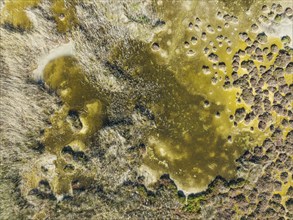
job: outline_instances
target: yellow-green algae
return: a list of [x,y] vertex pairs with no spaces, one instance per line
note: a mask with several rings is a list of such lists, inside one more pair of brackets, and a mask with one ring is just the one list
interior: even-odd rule
[[[1,17],[0,24],[7,24],[11,25],[15,28],[18,28],[22,30],[29,30],[33,28],[33,24],[27,15],[25,10],[34,7],[36,7],[43,1],[39,0],[6,0],[3,10],[1,12]],[[51,5],[50,7],[55,21],[57,26],[57,30],[61,33],[64,33],[68,31],[72,30],[72,28],[78,24],[78,19],[76,13],[76,8],[77,0],[50,0]]]
[[0,14],[1,16],[0,24],[7,23],[17,28],[24,29],[24,30],[31,29],[32,27],[32,23],[27,15],[25,11],[28,8],[35,7],[39,4],[41,0],[10,0],[5,2],[5,5],[3,9]]
[[78,20],[76,14],[76,9],[75,7],[77,3],[77,0],[52,0],[52,2],[51,9],[54,15],[54,18],[57,24],[57,30],[62,33],[72,29],[78,22]]
[[[285,202],[291,197],[287,195],[287,192],[290,186],[293,186],[293,184],[292,173],[291,176],[289,171],[288,180],[287,182],[282,184],[282,188],[281,191],[277,191],[273,192],[276,194],[280,194],[282,198],[281,203],[284,207],[285,206]],[[278,172],[278,177],[277,175],[275,179],[279,179],[280,175],[280,172]]]
[[[237,102],[237,93],[241,93],[241,88],[223,88],[225,76],[229,77],[231,83],[232,64],[234,54],[240,50],[245,50],[247,43],[240,39],[239,33],[246,32],[253,42],[258,34],[250,30],[253,23],[253,16],[260,12],[260,6],[252,10],[250,16],[240,10],[236,17],[222,10],[220,3],[214,5],[202,3],[195,1],[157,1],[156,9],[160,18],[166,23],[160,32],[156,33],[153,39],[149,44],[138,42],[130,42],[127,48],[118,46],[114,54],[113,62],[119,60],[123,66],[133,71],[134,77],[142,78],[146,84],[158,84],[158,90],[154,96],[142,98],[149,109],[154,113],[156,126],[149,138],[147,154],[144,159],[144,164],[156,174],[169,173],[174,180],[178,187],[188,192],[197,192],[206,188],[209,182],[219,175],[229,179],[235,177],[236,171],[235,160],[247,149],[260,144],[270,133],[268,129],[263,132],[257,129],[258,119],[256,118],[247,124],[243,121],[234,126],[229,117],[234,114],[236,109],[244,107],[247,112],[251,111],[251,106],[243,102]],[[276,44],[279,48],[283,47],[281,40],[277,38],[269,37],[267,43],[260,45],[261,49]],[[273,64],[276,56],[270,61],[265,58],[263,62],[255,62],[257,69],[261,65],[268,67]],[[213,63],[207,56],[212,53],[216,54],[219,60]],[[240,76],[249,72],[241,68],[237,71]],[[212,77],[219,77],[219,82],[215,84],[211,83]],[[246,54],[239,62],[252,58]],[[276,115],[273,122],[277,124],[281,121]],[[209,67],[208,71],[202,69],[203,65]],[[220,62],[225,63],[225,68],[221,67]],[[209,52],[205,54],[204,48],[208,48]],[[205,100],[209,102],[209,106],[205,106]],[[231,136],[231,141],[228,141],[228,136]],[[250,128],[254,126],[254,132]],[[255,6],[259,6],[256,2]]]
[[[258,119],[254,120],[248,124],[241,122],[234,126],[229,117],[234,114],[236,109],[244,107],[249,113],[251,106],[243,102],[235,102],[242,90],[238,88],[223,88],[225,75],[231,79],[232,67],[232,57],[240,49],[244,51],[248,44],[239,38],[239,33],[246,32],[253,42],[257,35],[251,29],[252,21],[250,17],[240,11],[237,18],[230,15],[229,21],[224,21],[225,12],[218,13],[219,8],[212,6],[207,10],[206,5],[191,1],[177,2],[160,2],[155,9],[166,23],[163,29],[154,36],[153,42],[149,43],[130,41],[127,47],[117,46],[113,51],[112,63],[119,62],[136,77],[141,79],[146,85],[155,84],[157,89],[151,97],[141,97],[139,101],[147,106],[153,113],[155,117],[156,127],[152,132],[148,140],[148,150],[144,160],[145,165],[158,174],[169,173],[179,187],[185,191],[196,192],[203,190],[215,176],[220,175],[226,178],[231,178],[235,176],[236,168],[235,161],[244,150],[261,143],[269,134],[268,130],[261,132],[257,130]],[[76,151],[87,151],[87,138],[101,126],[102,109],[98,94],[84,75],[72,57],[63,57],[50,62],[45,69],[44,75],[45,81],[61,98],[64,103],[63,108],[52,117],[52,127],[46,130],[43,143],[46,147],[47,152],[57,156],[55,164],[58,175],[49,182],[55,194],[63,194],[72,191],[71,182],[75,179],[84,179],[93,178],[94,172],[88,171],[84,178],[81,173],[85,171],[82,166],[78,166],[70,157],[62,155],[63,146],[69,145]],[[77,131],[67,119],[68,113],[73,110],[80,113],[80,119],[84,128]],[[280,48],[284,47],[278,38],[269,38],[267,43],[260,45],[261,49],[275,44]],[[273,64],[276,56],[270,61],[264,58],[264,62],[255,62],[256,66],[264,65],[268,67]],[[279,124],[282,118],[274,114],[273,123]],[[212,53],[216,54],[219,60],[215,62],[208,57]],[[33,177],[29,180],[36,186],[40,178]],[[237,71],[240,76],[248,72],[243,68]],[[244,55],[239,62],[250,59],[250,55]],[[219,83],[211,83],[212,77],[218,77]],[[259,10],[251,11],[251,15],[258,14]],[[209,67],[209,71],[202,69],[203,65]],[[225,63],[225,68],[218,64],[221,62]],[[204,48],[208,48],[209,52],[205,54]],[[64,7],[60,5],[55,2],[56,7]],[[63,13],[56,9],[55,13]],[[70,163],[75,166],[66,166]],[[227,140],[230,135],[232,140]],[[251,127],[256,128],[252,132]],[[263,89],[268,85],[264,84]]]
[[[70,146],[74,152],[89,152],[88,142],[91,135],[101,128],[103,119],[103,106],[100,94],[94,86],[93,87],[83,72],[76,59],[69,56],[64,56],[51,61],[47,64],[44,70],[44,80],[51,90],[55,90],[63,103],[62,108],[53,115],[50,120],[52,126],[45,130],[42,143],[44,144],[47,155],[55,155],[53,161],[55,170],[50,179],[47,179],[55,195],[72,194],[72,186],[74,182],[78,182],[78,187],[84,187],[90,184],[96,174],[91,168],[86,168],[79,162],[74,159],[72,155],[64,153],[65,146]],[[37,169],[25,174],[26,185],[31,189],[37,187],[42,178],[38,173],[42,172],[39,167]],[[73,111],[81,122],[82,126],[75,128],[73,121],[69,118]]]

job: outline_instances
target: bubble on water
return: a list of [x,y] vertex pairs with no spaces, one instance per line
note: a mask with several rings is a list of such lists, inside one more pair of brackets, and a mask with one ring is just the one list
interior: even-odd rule
[[269,12],[269,7],[267,5],[263,5],[262,7],[262,11],[265,12]]
[[251,25],[251,29],[253,32],[257,32],[259,28],[257,24],[253,24]]
[[198,25],[194,25],[194,29],[198,32],[200,32],[201,29],[200,28]]
[[195,55],[195,51],[193,50],[189,50],[185,53],[189,56],[194,56]]
[[202,67],[202,72],[206,75],[210,74],[211,72],[209,67],[205,65]]
[[197,44],[197,40],[198,42],[197,38],[193,36],[192,38],[191,36],[191,42],[193,45]]
[[207,40],[207,36],[206,32],[202,32],[201,38],[204,42],[205,41]]
[[216,32],[215,31],[211,25],[208,25],[207,28],[207,32],[212,33]]
[[154,51],[158,51],[160,48],[159,44],[155,42],[155,43],[152,44],[152,48]]
[[292,8],[288,7],[289,8],[286,8],[284,12],[287,17],[289,17],[293,15],[293,11]]
[[184,43],[184,47],[187,48],[189,48],[190,45],[189,42],[185,41]]
[[188,26],[191,31],[193,28],[193,23],[191,21]]

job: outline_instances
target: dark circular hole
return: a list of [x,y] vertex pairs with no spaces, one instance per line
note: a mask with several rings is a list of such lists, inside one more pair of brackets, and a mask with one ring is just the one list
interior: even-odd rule
[[207,100],[204,101],[204,106],[207,107],[210,105],[209,101]]
[[227,138],[230,143],[232,140],[232,136],[230,134]]
[[160,48],[159,44],[155,42],[155,43],[152,44],[152,49],[156,51],[160,49]]

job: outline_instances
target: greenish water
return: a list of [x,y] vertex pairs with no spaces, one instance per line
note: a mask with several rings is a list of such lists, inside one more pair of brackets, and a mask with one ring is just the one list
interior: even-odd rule
[[[23,31],[25,30],[29,30],[33,29],[33,24],[31,20],[27,15],[26,10],[36,7],[43,2],[40,0],[7,0],[3,8],[0,13],[1,17],[0,22],[2,24],[6,24],[10,25],[15,28],[17,28]],[[58,32],[64,33],[72,29],[78,22],[76,14],[76,10],[77,0],[51,0],[50,10],[53,14],[53,17],[55,21]]]
[[[88,142],[90,137],[102,127],[104,116],[104,105],[101,101],[102,97],[100,93],[89,81],[80,67],[77,60],[73,57],[65,56],[53,60],[48,63],[44,70],[44,80],[51,90],[56,91],[57,95],[61,98],[62,104],[60,110],[55,112],[50,119],[51,126],[45,129],[42,142],[44,145],[47,154],[55,156],[54,165],[55,167],[50,179],[48,179],[50,185],[55,195],[62,195],[67,194],[72,195],[73,185],[77,189],[90,185],[96,175],[96,171],[86,168],[82,165],[82,161],[87,159],[84,153],[89,150]],[[29,173],[25,176],[31,188],[35,188],[42,179],[40,171]]]
[[[232,143],[228,142],[228,135],[224,135],[229,131],[233,133],[232,128],[233,124],[224,113],[227,109],[226,105],[210,101],[206,103],[206,95],[198,89],[198,94],[192,94],[182,85],[177,80],[173,71],[168,69],[168,66],[156,62],[156,56],[152,53],[150,45],[132,42],[130,51],[125,52],[129,57],[126,62],[126,66],[139,66],[140,68],[135,77],[139,77],[147,84],[156,84],[157,88],[154,92],[152,97],[142,98],[138,101],[149,108],[154,115],[156,127],[151,133],[147,147],[148,152],[144,159],[144,164],[162,174],[169,173],[181,187],[190,188],[203,188],[216,176],[220,174],[230,179],[235,172],[235,160],[249,145],[247,141],[243,141],[240,134],[234,135]],[[119,57],[123,60],[124,53],[119,50]],[[248,135],[247,138],[253,138],[249,131],[244,136]],[[204,86],[212,87],[211,83]],[[222,128],[216,125],[222,124]],[[200,74],[197,79],[201,80]]]
[[[155,84],[157,88],[151,97],[141,98],[139,101],[149,108],[154,115],[156,127],[148,138],[147,153],[144,159],[144,163],[154,174],[159,175],[169,173],[179,188],[189,192],[197,192],[206,188],[209,182],[219,175],[229,179],[235,177],[236,171],[236,165],[235,161],[245,150],[262,143],[268,133],[257,130],[257,118],[248,124],[241,121],[235,127],[229,118],[239,108],[245,108],[247,113],[251,111],[251,106],[242,101],[236,102],[241,89],[233,87],[223,88],[226,77],[231,83],[233,68],[232,64],[234,54],[240,50],[244,51],[248,44],[239,38],[239,34],[245,32],[253,41],[257,34],[251,30],[252,18],[241,11],[237,12],[237,17],[219,10],[219,5],[210,5],[207,9],[205,4],[194,1],[175,2],[162,2],[156,6],[156,11],[165,24],[161,30],[156,32],[152,42],[146,43],[131,41],[123,47],[119,46],[113,52],[113,62],[116,62],[133,73],[133,77],[141,79],[146,85]],[[280,39],[270,38],[268,43],[259,47],[269,47],[274,43],[282,47]],[[268,66],[273,64],[274,60],[255,63],[258,69],[260,65]],[[240,76],[248,72],[240,68],[237,72]],[[255,7],[251,13],[259,14],[259,7]],[[240,58],[239,62],[250,59],[249,55]],[[217,60],[211,60],[209,54],[216,54]],[[212,78],[218,78],[218,83],[212,83]],[[208,72],[202,67],[208,67]],[[206,48],[209,52],[206,55]]]
[[[151,170],[157,176],[168,172],[179,188],[189,192],[197,192],[205,189],[210,182],[218,175],[228,178],[236,177],[236,165],[235,161],[245,150],[261,143],[270,133],[262,132],[257,129],[258,120],[256,119],[247,124],[241,121],[236,124],[231,119],[237,109],[244,108],[248,113],[252,107],[243,101],[237,102],[242,89],[231,87],[223,88],[226,81],[232,82],[233,62],[233,56],[240,50],[245,50],[249,44],[240,39],[239,34],[245,32],[253,41],[258,35],[251,30],[252,18],[241,11],[235,16],[220,12],[216,5],[210,5],[207,11],[205,4],[199,4],[196,0],[170,3],[161,3],[154,7],[158,15],[165,23],[160,31],[156,31],[151,42],[142,42],[138,40],[133,40],[117,42],[111,51],[110,63],[117,66],[130,75],[126,80],[139,83],[141,89],[128,102],[130,108],[137,105],[142,105],[151,111],[156,128],[151,128],[146,137],[147,152],[143,159],[143,165]],[[69,146],[75,151],[88,151],[88,139],[102,127],[106,105],[112,100],[106,100],[87,78],[74,57],[61,57],[49,62],[44,71],[44,80],[49,87],[56,92],[63,102],[60,111],[55,112],[51,120],[52,126],[45,131],[43,142],[48,153],[56,155],[57,177],[51,182],[54,192],[58,194],[72,192],[72,182],[78,180],[82,181],[93,178],[95,172],[89,172],[85,176],[83,167],[74,162],[72,158],[63,155],[65,145]],[[269,38],[266,44],[260,45],[261,49],[275,44],[281,49],[281,39]],[[257,69],[262,65],[268,67],[273,64],[275,56],[270,61],[265,58],[264,62],[255,62]],[[251,59],[250,55],[239,56],[239,63]],[[246,70],[242,68],[236,71],[239,76],[246,74]],[[259,10],[254,10],[251,15],[257,14]]]

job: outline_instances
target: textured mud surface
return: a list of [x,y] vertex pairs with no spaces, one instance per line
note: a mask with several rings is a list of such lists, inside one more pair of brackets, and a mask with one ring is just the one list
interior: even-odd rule
[[120,1],[52,0],[5,0],[0,2],[0,42],[1,104],[0,219],[149,219],[293,219],[293,213],[293,130],[293,48],[293,5],[292,1],[257,1],[251,0],[225,1]]

